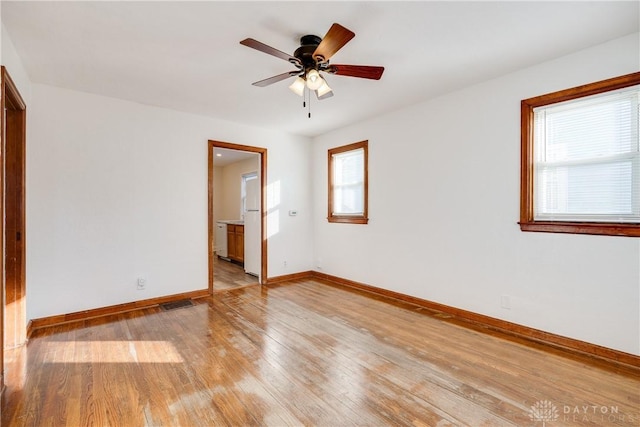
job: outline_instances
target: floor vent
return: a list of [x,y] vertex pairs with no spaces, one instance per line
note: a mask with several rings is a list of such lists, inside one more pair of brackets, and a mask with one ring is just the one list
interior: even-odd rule
[[166,311],[181,308],[194,306],[193,302],[189,299],[183,299],[185,300],[181,300],[160,304],[161,309],[165,310]]

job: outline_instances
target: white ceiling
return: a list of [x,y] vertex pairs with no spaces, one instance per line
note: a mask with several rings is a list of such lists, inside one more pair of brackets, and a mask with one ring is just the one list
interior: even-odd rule
[[243,161],[257,156],[260,154],[253,152],[251,152],[229,149],[215,147],[214,152],[213,165],[217,167],[222,167],[238,162]]
[[[134,2],[122,1],[100,2],[14,2],[2,0],[2,19],[32,81],[62,87],[304,135],[313,136],[404,106],[640,30],[638,1],[526,2],[521,1],[477,2],[376,2],[274,2],[266,1]],[[327,78],[336,96],[322,101],[312,100],[310,120],[300,98],[288,90],[289,79],[264,88],[254,87],[250,83],[294,69],[288,62],[238,44],[247,36],[292,54],[304,33],[323,36],[334,21],[355,32],[356,37],[331,58],[333,63],[384,66],[386,70],[380,82],[334,75]]]

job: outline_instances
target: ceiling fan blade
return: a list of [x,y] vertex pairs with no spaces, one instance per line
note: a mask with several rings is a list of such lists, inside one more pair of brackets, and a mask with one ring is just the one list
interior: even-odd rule
[[384,71],[384,67],[376,66],[343,65],[341,64],[333,64],[327,68],[326,71],[333,74],[345,76],[349,76],[376,80],[380,79]]
[[248,38],[239,42],[241,44],[246,46],[268,54],[288,61],[295,64],[299,64],[300,60],[286,53],[274,48],[267,45],[252,38]]
[[325,61],[329,60],[332,56],[355,36],[356,34],[337,23],[333,23],[331,27],[314,52],[313,57],[315,58],[319,56],[323,58]]
[[252,85],[260,87],[264,87],[277,82],[284,80],[288,78],[296,75],[300,73],[299,69],[294,71],[291,71],[274,76],[269,78],[252,83]]

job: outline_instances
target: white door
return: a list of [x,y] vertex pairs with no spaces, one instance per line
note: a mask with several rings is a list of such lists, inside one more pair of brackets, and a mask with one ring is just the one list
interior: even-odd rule
[[244,223],[244,247],[245,251],[244,258],[244,264],[245,272],[257,276],[261,282],[260,271],[261,273],[261,239],[260,182],[257,174],[253,175],[245,176],[246,202],[245,201]]

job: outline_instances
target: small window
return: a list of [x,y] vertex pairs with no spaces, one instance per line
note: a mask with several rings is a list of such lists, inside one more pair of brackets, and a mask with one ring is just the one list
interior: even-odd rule
[[523,231],[539,231],[592,234],[640,236],[640,143],[639,132],[640,110],[640,72],[522,101],[521,217],[520,226]]
[[368,224],[368,141],[360,142],[328,150],[329,181],[328,202],[328,222]]
[[257,172],[250,172],[252,173],[243,174],[241,184],[241,206],[240,210],[241,214],[241,218],[244,219],[244,215],[247,210],[247,193],[246,189],[247,185],[247,182],[258,178]]

